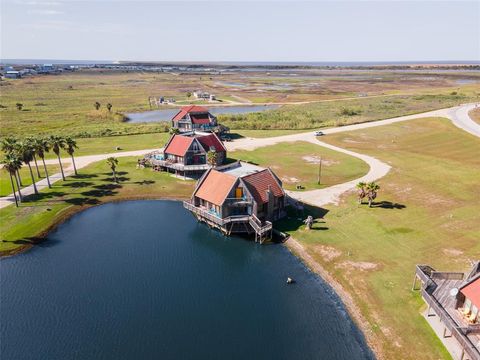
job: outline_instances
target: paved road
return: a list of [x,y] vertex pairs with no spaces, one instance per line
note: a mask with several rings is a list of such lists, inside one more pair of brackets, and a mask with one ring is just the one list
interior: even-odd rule
[[[354,152],[318,141],[311,131],[311,132],[267,138],[244,138],[226,144],[228,151],[241,150],[253,150],[260,147],[272,145],[283,142],[305,141],[353,156],[366,162],[370,168],[368,173],[362,177],[345,183],[322,189],[301,192],[289,191],[290,196],[300,201],[316,206],[322,206],[329,203],[336,203],[341,195],[345,192],[354,189],[356,184],[361,181],[375,181],[386,175],[390,171],[390,166],[373,157]],[[394,118],[365,123],[339,127],[323,130],[324,134],[330,134],[379,126],[426,117],[445,117],[450,119],[454,125],[480,138],[480,126],[468,117],[468,113],[477,104],[467,104],[461,106]],[[141,156],[146,153],[160,149],[147,149],[143,150],[76,157],[77,170],[94,162],[104,160],[111,156],[119,157],[128,156]],[[0,198],[0,209],[14,202],[13,194]],[[74,172],[69,160],[65,159],[68,164],[65,170],[65,176],[70,175]],[[26,195],[33,194],[33,185],[22,189],[22,194]],[[47,186],[46,180],[42,180],[36,183],[39,191]],[[50,176],[52,183],[61,180],[61,173]],[[56,159],[46,160],[47,164],[57,164]]]
[[476,123],[469,117],[468,113],[476,107],[480,107],[480,104],[468,104],[468,105],[452,108],[447,110],[447,117],[452,120],[453,124],[458,127],[470,133],[475,136],[480,137],[480,124]]
[[[106,159],[112,156],[116,157],[135,156],[142,156],[147,153],[157,149],[148,149],[144,150],[123,152],[119,152],[107,154],[84,156],[75,157],[75,162],[77,170],[85,167],[92,163]],[[74,171],[70,158],[61,159],[64,167],[64,172],[65,176],[73,175]],[[10,195],[0,198],[0,209],[14,203],[14,198],[12,193]],[[34,194],[34,190],[32,184],[20,190],[23,196]],[[39,192],[40,191],[48,187],[46,179],[43,179],[35,183]],[[56,182],[62,180],[61,173],[57,173],[49,176],[51,184]],[[45,161],[47,165],[50,164],[58,164],[58,159],[50,159]]]

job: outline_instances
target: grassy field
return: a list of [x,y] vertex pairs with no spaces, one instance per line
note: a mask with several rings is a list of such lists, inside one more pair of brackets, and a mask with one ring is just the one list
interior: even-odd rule
[[118,168],[120,181],[118,185],[113,183],[111,174],[104,161],[93,164],[81,170],[78,176],[67,177],[66,181],[55,183],[51,189],[46,189],[37,196],[30,196],[18,209],[13,206],[9,206],[0,210],[0,231],[2,238],[0,245],[0,254],[11,253],[40,240],[39,236],[50,229],[51,225],[63,219],[69,215],[86,207],[110,201],[145,198],[149,199],[160,198],[185,198],[189,197],[193,189],[194,182],[179,180],[165,173],[154,172],[150,169],[136,169],[137,158],[120,158]]
[[[237,96],[255,102],[272,102],[319,101],[355,97],[359,99],[287,107],[267,113],[220,118],[233,129],[282,129],[311,128],[319,126],[329,126],[333,124],[365,121],[380,118],[394,109],[398,115],[456,104],[478,96],[480,88],[479,84],[457,85],[454,79],[437,73],[438,81],[421,80],[418,75],[382,73],[366,72],[361,74],[361,79],[347,71],[337,73],[334,77],[332,72],[314,72],[299,79],[294,79],[288,74],[279,74],[275,77],[262,73],[201,76],[190,74],[181,75],[165,73],[119,72],[98,71],[82,71],[54,76],[40,76],[1,82],[0,107],[0,135],[30,135],[55,133],[78,137],[119,135],[158,132],[164,132],[169,125],[165,123],[130,124],[123,121],[123,113],[150,110],[148,96],[176,97],[179,105],[187,103],[186,93],[199,88],[215,93],[219,99],[225,97],[225,103]],[[345,118],[339,114],[344,107],[348,109],[360,109],[363,113]],[[381,101],[362,96],[374,96],[384,94],[396,94]],[[240,88],[230,87],[225,83],[237,81],[248,86]],[[479,78],[476,73],[466,74],[458,71],[458,76]],[[98,111],[93,108],[96,101],[100,102],[101,107]],[[106,103],[114,105],[111,112],[106,110]],[[17,110],[16,103],[24,104],[22,110]]]
[[395,95],[328,102],[320,102],[301,105],[285,105],[278,109],[257,113],[230,115],[219,115],[219,122],[233,129],[268,130],[291,129],[310,129],[335,126],[339,126],[370,121],[423,112],[436,109],[445,108],[464,103],[475,101],[479,99],[480,87],[465,87],[463,92],[442,92],[435,94]]
[[[306,190],[311,190],[326,187],[345,182],[361,177],[368,172],[368,165],[362,161],[353,157],[324,148],[307,142],[296,142],[294,143],[281,143],[276,145],[259,148],[254,151],[236,151],[229,154],[233,158],[251,162],[262,166],[269,167],[279,176],[283,183],[284,188],[291,190],[296,190],[296,186],[300,185]],[[321,184],[318,186],[319,158],[321,156],[322,162]]]
[[469,112],[469,116],[477,123],[480,124],[480,108],[475,108]]
[[477,181],[480,177],[480,143],[477,138],[458,129],[445,119],[422,119],[397,124],[332,135],[322,140],[344,148],[374,156],[390,164],[393,170],[379,182],[381,189],[374,208],[357,204],[355,194],[346,195],[338,206],[329,205],[325,211],[316,213],[318,220],[312,231],[305,231],[303,226],[292,218],[280,224],[281,228],[288,231],[304,246],[312,257],[332,274],[352,296],[367,321],[375,342],[382,348],[386,359],[448,359],[448,354],[420,314],[424,305],[418,292],[411,292],[415,264],[429,264],[438,269],[459,271],[468,269],[471,260],[480,259],[480,200]]
[[[4,196],[8,195],[12,193],[10,178],[9,174],[4,169],[0,169],[0,196]],[[20,171],[20,175],[22,182],[23,186],[28,186],[32,184],[30,173],[28,167],[25,165]],[[47,165],[47,171],[49,172],[49,176],[59,171],[59,166],[55,165]],[[38,181],[37,173],[33,161],[32,164],[32,170],[34,174],[35,181]],[[42,178],[45,176],[43,166],[39,161],[39,167]]]

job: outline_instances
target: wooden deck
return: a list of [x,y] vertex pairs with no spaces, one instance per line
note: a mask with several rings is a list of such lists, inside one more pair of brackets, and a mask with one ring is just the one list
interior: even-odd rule
[[416,280],[420,279],[421,285],[420,289],[422,296],[428,307],[427,316],[438,316],[445,327],[443,337],[452,336],[458,341],[463,350],[461,360],[480,360],[480,351],[477,346],[480,342],[480,326],[468,324],[456,308],[456,297],[451,295],[450,291],[455,288],[459,288],[464,282],[465,274],[456,272],[437,272],[433,268],[423,265],[417,265],[413,289],[416,290]]
[[273,229],[272,222],[267,221],[263,223],[254,215],[240,215],[221,218],[213,214],[202,208],[196,206],[189,201],[184,201],[183,204],[185,208],[193,213],[198,220],[206,223],[210,226],[221,230],[224,234],[229,235],[233,233],[239,233],[244,232],[249,234],[254,233],[255,235],[255,241],[262,243],[267,239],[271,239]]
[[201,171],[205,171],[211,168],[212,167],[208,164],[186,165],[179,163],[174,163],[164,160],[150,159],[152,166],[158,166],[163,167],[177,171],[188,172]]

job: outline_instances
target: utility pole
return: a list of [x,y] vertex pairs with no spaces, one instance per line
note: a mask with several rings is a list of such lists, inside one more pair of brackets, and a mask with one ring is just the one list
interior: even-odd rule
[[321,183],[321,177],[322,161],[322,157],[320,156],[319,164],[318,177],[318,185],[322,184]]

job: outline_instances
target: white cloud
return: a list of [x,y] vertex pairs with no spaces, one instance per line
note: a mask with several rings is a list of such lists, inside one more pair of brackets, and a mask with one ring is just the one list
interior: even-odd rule
[[33,23],[25,24],[21,25],[21,27],[31,30],[53,30],[67,32],[82,33],[105,34],[127,34],[128,32],[124,24],[108,23],[99,24],[95,25],[88,25],[81,23],[77,23],[69,21],[61,20],[46,20]]
[[32,14],[45,15],[56,15],[65,14],[63,13],[65,12],[56,10],[50,9],[33,9],[28,11],[28,13]]

